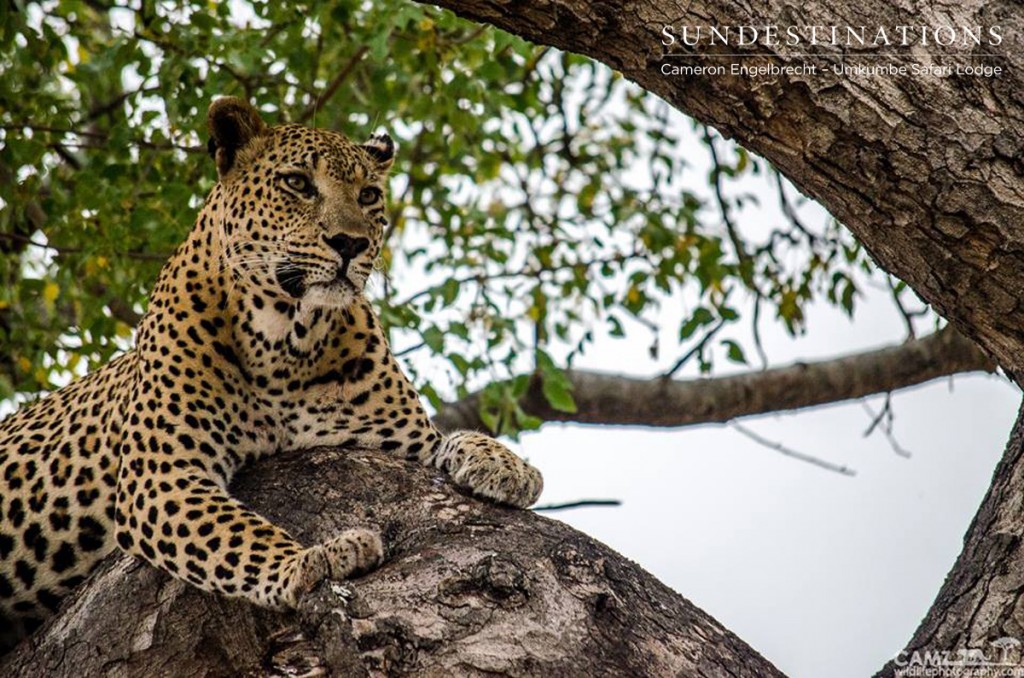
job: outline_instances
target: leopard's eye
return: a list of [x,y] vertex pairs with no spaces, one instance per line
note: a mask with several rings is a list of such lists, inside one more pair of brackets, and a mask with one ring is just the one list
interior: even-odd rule
[[378,200],[381,196],[381,191],[378,187],[369,186],[361,189],[358,199],[359,203],[365,206],[372,204]]
[[310,180],[306,175],[299,173],[290,173],[282,177],[284,182],[287,187],[296,192],[304,194],[311,194],[313,188]]

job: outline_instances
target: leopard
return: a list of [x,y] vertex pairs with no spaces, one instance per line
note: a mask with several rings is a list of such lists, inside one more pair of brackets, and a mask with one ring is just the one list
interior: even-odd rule
[[439,432],[390,348],[386,332],[365,292],[388,231],[386,185],[397,147],[386,132],[358,144],[338,131],[288,123],[268,125],[258,109],[240,97],[219,97],[206,111],[207,147],[218,174],[189,234],[161,268],[135,333],[134,346],[100,368],[23,407],[0,422],[0,650],[5,651],[43,624],[109,553],[120,550],[202,590],[276,609],[294,609],[319,582],[357,577],[382,565],[385,550],[378,530],[355,526],[322,543],[305,545],[230,495],[229,483],[239,467],[269,455],[327,446],[376,449],[438,470],[466,493],[512,508],[529,508],[543,491],[541,472],[482,431]]

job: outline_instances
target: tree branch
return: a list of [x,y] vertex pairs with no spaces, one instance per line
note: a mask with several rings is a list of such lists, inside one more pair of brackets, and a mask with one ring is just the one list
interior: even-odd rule
[[595,507],[602,506],[617,507],[622,505],[622,501],[615,499],[594,499],[592,500],[580,500],[555,504],[542,505],[533,507],[532,510],[539,512],[548,512],[578,508]]
[[233,485],[234,494],[306,543],[322,540],[357,524],[382,530],[387,555],[383,567],[360,579],[320,586],[305,598],[299,613],[278,613],[202,592],[128,556],[113,555],[43,628],[0,661],[0,676],[72,677],[109,674],[147,676],[330,675],[347,678],[374,675],[396,675],[565,677],[667,675],[769,678],[781,675],[772,665],[703,612],[625,558],[563,524],[528,512],[501,508],[462,496],[432,471],[379,453],[323,449],[265,459],[244,472]]
[[[93,140],[89,143],[81,143],[65,142],[63,146],[80,147],[88,147],[103,142],[109,141],[109,133],[99,131],[36,125],[27,123],[7,123],[0,125],[0,129],[13,132],[18,132],[28,129],[38,133],[62,135],[73,135]],[[207,153],[207,147],[178,144],[171,142],[153,142],[143,139],[129,139],[125,142],[130,145],[149,150],[178,150],[193,154]]]
[[[40,243],[27,236],[16,233],[0,233],[0,240],[7,240],[45,250],[52,250],[59,256],[80,254],[88,250],[80,247],[66,247],[50,243]],[[170,257],[170,253],[160,253],[136,251],[117,251],[109,253],[109,256],[148,261],[165,261]]]
[[329,101],[365,54],[369,51],[369,47],[363,46],[358,49],[327,86],[321,94],[317,96],[314,100],[299,117],[296,122],[300,124],[305,124],[315,115],[318,109]]
[[[527,413],[547,421],[664,427],[676,427],[715,422],[725,422],[739,417],[802,408],[888,392],[957,373],[976,371],[994,372],[995,366],[979,348],[948,325],[934,334],[899,345],[840,358],[718,378],[673,381],[662,379],[645,380],[587,371],[568,371],[578,411],[570,413],[552,409],[544,397],[539,379],[534,378],[520,405]],[[444,408],[435,418],[437,425],[446,430],[464,428],[487,429],[479,416],[481,393],[477,392]]]
[[855,476],[857,471],[847,466],[826,461],[820,458],[793,449],[777,441],[768,439],[736,422],[732,422],[730,426],[739,433],[758,444],[780,454],[799,460],[842,475]]

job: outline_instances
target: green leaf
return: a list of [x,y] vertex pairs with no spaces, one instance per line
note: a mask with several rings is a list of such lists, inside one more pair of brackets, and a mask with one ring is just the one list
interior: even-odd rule
[[419,389],[420,395],[426,398],[435,411],[440,411],[444,405],[443,401],[440,397],[437,392],[431,384],[427,383],[421,385]]
[[540,428],[544,422],[538,417],[527,414],[520,409],[516,407],[516,422],[520,429],[525,430],[536,430]]
[[570,389],[565,382],[555,379],[545,377],[542,381],[542,391],[548,403],[556,410],[569,413],[574,413],[578,410]]
[[423,330],[422,335],[424,343],[435,353],[442,353],[444,346],[444,333],[437,327],[432,325]]
[[445,305],[451,305],[459,295],[459,285],[457,281],[453,279],[449,279],[442,286],[441,293],[442,300]]
[[577,411],[577,407],[571,392],[572,385],[565,373],[555,365],[550,355],[543,351],[537,351],[537,364],[541,380],[542,392],[550,406],[559,411],[573,413]]
[[847,314],[852,316],[854,308],[854,300],[858,290],[852,282],[847,282],[844,286],[840,302],[840,305]]
[[746,365],[748,362],[742,349],[735,341],[726,339],[720,343],[727,348],[727,358],[731,361],[735,363]]
[[491,410],[481,409],[479,415],[482,421],[491,433],[498,433],[499,425],[499,420],[497,414]]

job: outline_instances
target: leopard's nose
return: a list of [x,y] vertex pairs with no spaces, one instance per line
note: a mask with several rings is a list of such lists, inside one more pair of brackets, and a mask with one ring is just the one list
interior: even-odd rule
[[328,237],[324,236],[325,243],[341,255],[344,260],[352,259],[369,248],[369,240],[364,237],[360,237],[354,238],[344,234],[339,234],[334,236]]

